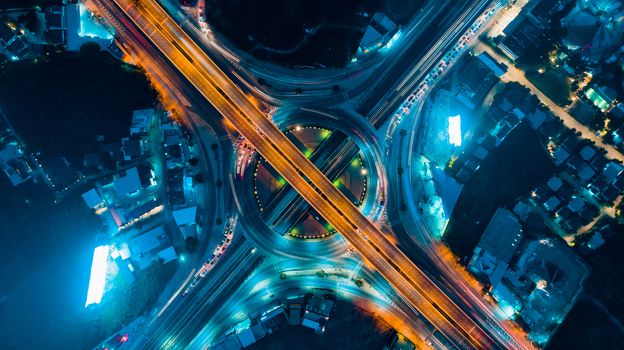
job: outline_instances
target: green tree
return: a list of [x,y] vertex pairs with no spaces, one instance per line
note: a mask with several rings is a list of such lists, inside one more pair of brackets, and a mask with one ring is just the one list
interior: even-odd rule
[[323,278],[325,278],[329,275],[323,270],[318,270],[320,271],[316,271],[318,272],[316,273],[318,277]]

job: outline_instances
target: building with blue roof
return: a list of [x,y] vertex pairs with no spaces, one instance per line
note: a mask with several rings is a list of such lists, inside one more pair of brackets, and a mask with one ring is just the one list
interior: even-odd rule
[[493,74],[497,76],[499,78],[506,73],[507,69],[507,66],[503,64],[498,62],[490,55],[486,52],[484,52],[479,55],[478,54],[478,59],[487,67],[491,70]]
[[124,196],[132,194],[138,191],[142,188],[137,168],[134,167],[125,171],[125,176],[115,179],[113,183],[114,190],[118,198],[124,197]]
[[82,194],[83,201],[84,200],[88,207],[94,209],[99,206],[103,204],[103,200],[96,190],[94,188]]
[[477,274],[486,276],[490,283],[495,286],[500,282],[509,265],[510,262],[523,237],[523,232],[522,227],[517,217],[510,211],[504,208],[499,208],[494,214],[483,234],[477,246],[474,250],[474,254],[469,263],[469,270]]
[[175,221],[178,226],[182,226],[190,224],[195,223],[197,210],[196,205],[191,207],[175,210],[172,213]]
[[152,120],[155,116],[155,109],[143,109],[141,110],[136,110],[133,112],[131,125],[130,130],[130,135],[144,134],[148,132]]
[[159,226],[133,238],[127,242],[127,245],[131,254],[130,258],[142,269],[146,268],[154,262],[162,259],[164,264],[177,258],[175,252],[167,235],[164,230],[163,226]]
[[91,14],[82,3],[66,5],[67,45],[68,50],[73,51],[78,51],[83,44],[87,42],[94,42],[99,45],[102,49],[106,49],[112,43],[114,36],[109,30],[99,23],[97,19]]
[[360,50],[365,53],[380,48],[388,42],[392,36],[396,33],[397,25],[383,13],[378,12],[373,15],[370,23],[365,32],[360,42]]

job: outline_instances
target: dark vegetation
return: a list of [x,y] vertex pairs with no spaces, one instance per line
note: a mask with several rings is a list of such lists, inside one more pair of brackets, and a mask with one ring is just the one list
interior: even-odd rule
[[489,155],[483,162],[480,168],[465,186],[460,196],[444,236],[444,240],[455,254],[461,257],[470,256],[481,235],[495,211],[499,207],[511,207],[517,198],[528,195],[529,191],[538,183],[545,181],[556,169],[541,144],[535,131],[526,124],[521,124],[509,134],[502,144]]
[[127,135],[133,110],[150,107],[156,103],[156,93],[151,87],[143,72],[134,67],[119,62],[107,53],[88,47],[80,53],[65,53],[53,55],[48,60],[41,60],[34,63],[27,61],[7,64],[0,70],[0,106],[13,126],[18,132],[30,152],[41,152],[44,160],[63,155],[73,164],[81,163],[83,154],[96,145],[96,138],[101,135],[106,143],[116,141]]
[[63,2],[60,0],[2,0],[0,3],[0,9],[9,9],[20,8],[20,9],[33,7],[34,6],[44,7],[61,4]]
[[380,7],[381,0],[347,0],[341,1],[323,0],[315,1],[293,0],[266,0],[262,1],[240,0],[233,1],[207,0],[206,5],[207,21],[239,48],[252,53],[259,58],[291,66],[303,65],[308,66],[343,66],[355,51],[369,19],[361,15],[363,12],[373,13]]
[[92,347],[114,332],[133,321],[138,317],[148,312],[177,269],[177,262],[173,261],[163,266],[159,261],[154,263],[136,275],[137,279],[131,285],[124,285],[122,277],[116,279],[115,289],[104,295],[101,304],[93,306],[86,310],[83,322],[87,325],[81,338],[86,348]]

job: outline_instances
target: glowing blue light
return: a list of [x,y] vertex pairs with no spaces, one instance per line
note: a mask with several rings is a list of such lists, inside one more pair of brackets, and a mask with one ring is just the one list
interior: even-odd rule
[[460,115],[456,115],[458,116],[453,116],[448,118],[449,124],[449,142],[453,145],[458,147],[462,145],[461,126],[461,119]]
[[109,251],[109,247],[106,245],[95,247],[94,251],[92,263],[87,297],[85,307],[91,304],[99,304],[103,295],[106,282],[107,263]]
[[401,31],[399,30],[393,35],[383,48],[383,49],[387,49],[391,48],[394,43],[399,39],[401,35]]
[[80,2],[79,7],[80,21],[80,25],[79,36],[84,37],[97,38],[101,38],[107,40],[112,39],[113,35],[103,26],[92,17],[92,15],[84,5]]

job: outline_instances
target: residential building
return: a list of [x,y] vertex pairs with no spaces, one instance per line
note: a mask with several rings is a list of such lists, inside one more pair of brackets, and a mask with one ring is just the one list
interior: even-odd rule
[[17,61],[22,59],[26,57],[29,53],[29,49],[26,41],[23,36],[19,35],[13,27],[10,27],[8,23],[2,22],[0,25],[0,54],[2,54],[8,59],[12,61]]
[[360,42],[360,48],[361,52],[366,53],[376,50],[387,44],[388,42],[397,31],[397,25],[392,20],[382,13],[378,12],[373,15],[373,16]]
[[323,333],[325,329],[325,323],[329,320],[329,316],[334,305],[334,301],[325,297],[321,297],[314,294],[307,302],[302,323],[303,326],[313,329],[317,333]]
[[130,253],[129,259],[138,266],[138,268],[143,269],[155,262],[162,260],[163,263],[168,263],[176,258],[176,254],[167,235],[161,225],[144,233],[142,233],[127,241],[127,245]]
[[122,198],[128,195],[131,195],[137,192],[142,188],[137,168],[134,167],[127,170],[120,176],[116,178],[113,182],[113,187],[117,198]]
[[93,188],[88,191],[82,194],[82,197],[86,204],[89,208],[95,209],[103,205],[104,203],[103,199],[101,197],[95,188]]
[[195,236],[195,227],[197,212],[197,206],[192,206],[186,208],[174,210],[172,213],[174,220],[181,231],[184,238],[188,238],[190,236]]
[[596,61],[602,57],[610,55],[615,49],[621,45],[624,37],[624,23],[621,19],[624,14],[624,8],[621,1],[617,0],[577,0],[575,6],[570,12],[562,21],[562,26],[568,30],[563,42],[569,49],[576,50],[580,50],[583,57],[591,61]]
[[50,6],[50,7],[46,9],[44,16],[45,20],[45,37],[49,44],[54,45],[65,45],[66,41],[67,31],[65,13],[65,6],[60,5]]
[[108,49],[113,41],[114,35],[112,31],[112,27],[104,27],[95,16],[88,11],[84,4],[79,2],[75,4],[69,4],[65,6],[65,13],[67,33],[67,49],[71,51],[78,51],[83,44],[87,42],[95,43],[102,49]]
[[0,167],[10,181],[13,186],[16,186],[25,182],[30,179],[33,171],[27,160],[25,153],[19,144],[15,141],[11,141],[4,144],[0,144]]
[[503,276],[523,236],[522,226],[516,216],[510,211],[500,207],[494,214],[483,234],[468,265],[470,270],[474,273],[486,276],[492,285],[498,284]]
[[529,243],[527,248],[523,251],[513,269],[515,276],[522,276],[518,279],[524,282],[524,288],[516,288],[523,300],[523,305],[520,316],[530,329],[529,333],[530,337],[539,343],[547,341],[578,299],[584,289],[584,285],[590,273],[590,269],[574,251],[560,241],[553,239],[542,239]]
[[133,112],[132,120],[130,130],[130,135],[143,135],[148,133],[150,126],[156,115],[155,109],[143,109],[141,110],[137,110]]

